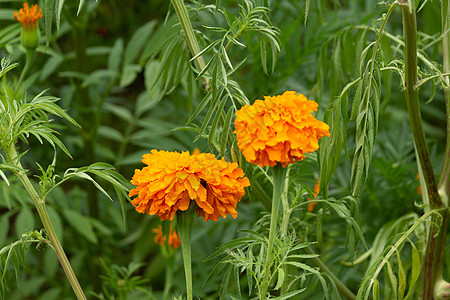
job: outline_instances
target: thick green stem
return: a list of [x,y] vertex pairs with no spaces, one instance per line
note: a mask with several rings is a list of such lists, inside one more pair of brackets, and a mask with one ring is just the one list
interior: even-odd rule
[[[196,66],[198,70],[202,70],[206,67],[206,63],[202,55],[197,56],[200,52],[200,48],[197,40],[191,23],[189,17],[186,7],[184,4],[183,0],[171,0],[173,6],[177,15],[183,30],[189,48],[193,57],[197,57],[194,61]],[[207,91],[210,89],[210,83],[208,78],[203,77],[204,86]]]
[[[54,230],[54,229],[45,207],[45,203],[35,190],[30,180],[23,171],[14,171],[15,175],[17,176],[24,186],[34,203],[44,227],[50,241],[50,244],[54,250],[67,277],[78,300],[79,299],[87,299],[83,291],[65,253]],[[22,169],[21,163],[17,160],[17,153],[14,147],[12,145],[7,154],[8,160],[14,163],[18,167]]]
[[280,204],[281,200],[281,195],[283,190],[286,173],[286,169],[279,164],[272,167],[273,181],[273,185],[272,206],[270,226],[268,245],[267,249],[266,258],[263,271],[264,272],[264,276],[261,284],[261,288],[259,298],[261,300],[266,298],[269,286],[270,286],[270,270],[272,263],[272,254],[275,235],[277,226],[278,214]]
[[291,214],[288,199],[289,176],[291,164],[286,169],[286,177],[281,197],[281,201],[283,205],[283,213],[281,229],[281,236],[286,236],[287,234],[290,215]]
[[195,214],[195,205],[191,204],[189,209],[186,211],[177,211],[177,221],[180,235],[183,260],[185,272],[186,285],[187,295],[187,300],[192,300],[193,298],[192,278],[191,259],[191,235],[193,222]]
[[406,102],[415,145],[417,150],[419,161],[423,174],[430,201],[430,205],[429,209],[442,208],[443,206],[437,190],[437,187],[429,152],[425,138],[420,111],[418,90],[417,89],[418,80],[417,75],[417,35],[415,11],[407,2],[407,0],[403,0],[400,5],[402,10],[405,45],[405,83],[404,81],[405,88]]
[[[290,168],[292,164],[286,168],[286,177],[281,197],[281,201],[283,206],[283,211],[281,229],[281,237],[284,238],[287,236],[288,228],[289,221],[291,212],[289,205],[288,197],[289,179]],[[282,285],[281,288],[280,295],[284,295],[288,290],[288,280],[284,280]],[[287,264],[283,264],[283,270],[286,277],[287,279],[289,276],[289,269]]]
[[432,225],[428,225],[426,246],[424,254],[422,276],[422,291],[420,297],[423,300],[432,300],[436,299],[434,295],[436,282],[442,278],[442,273],[443,259],[448,220],[449,216],[447,206],[439,194],[423,129],[420,111],[418,90],[417,89],[418,80],[417,75],[417,35],[415,11],[414,4],[406,0],[398,1],[402,11],[405,46],[405,89],[406,101],[418,159],[426,187],[425,200],[425,207],[426,211],[437,209],[441,212],[442,219],[437,215],[433,215],[431,223],[438,224],[442,222],[440,228]]

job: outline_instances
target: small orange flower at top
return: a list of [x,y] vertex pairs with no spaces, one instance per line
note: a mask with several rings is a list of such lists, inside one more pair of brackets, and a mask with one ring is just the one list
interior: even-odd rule
[[[307,209],[309,211],[307,212],[312,212],[315,206],[318,202],[316,201],[311,201],[314,199],[308,198],[308,202],[309,200],[310,202]],[[318,195],[320,187],[320,178],[315,185],[313,189],[314,193],[313,194],[313,198],[314,198]]]
[[[181,244],[180,238],[178,233],[177,232],[172,230],[172,226],[170,226],[169,238],[168,243],[169,247],[171,247],[175,250],[177,250]],[[162,226],[160,225],[159,224],[157,228],[153,228],[152,231],[156,234],[154,238],[155,243],[162,247],[163,246],[165,241],[166,241],[166,236],[164,236],[162,230]]]
[[24,3],[22,8],[18,12],[14,12],[14,18],[22,24],[22,43],[24,47],[30,49],[34,49],[38,46],[40,34],[38,24],[39,19],[43,17],[41,9],[36,5],[38,4],[33,5],[29,9],[28,3]]
[[130,191],[129,196],[138,196],[130,202],[135,206],[136,211],[153,215],[157,215],[163,220],[172,220],[178,210],[187,211],[193,200],[197,206],[197,214],[203,217],[203,221],[210,220],[217,221],[220,215],[225,218],[229,213],[233,218],[237,218],[236,206],[245,193],[244,188],[251,185],[242,170],[238,168],[238,163],[227,163],[224,159],[218,160],[213,154],[201,153],[191,155],[187,152],[173,152],[152,150],[149,154],[144,154],[142,162],[148,165],[141,170],[137,169],[130,183],[138,186]]
[[246,105],[236,112],[235,125],[235,133],[237,137],[237,143],[247,161],[262,166],[275,166],[278,162],[284,167],[293,162],[302,160],[305,156],[304,153],[310,153],[317,150],[319,146],[318,140],[324,136],[330,136],[328,125],[316,119],[311,113],[317,110],[318,104],[301,94],[296,95],[295,91],[287,91],[281,95],[271,97],[266,95],[265,100],[256,100],[253,105]]
[[29,9],[28,3],[24,3],[22,8],[18,12],[14,12],[14,18],[18,21],[24,26],[37,26],[38,20],[43,17],[42,12],[39,8],[37,4],[32,5]]

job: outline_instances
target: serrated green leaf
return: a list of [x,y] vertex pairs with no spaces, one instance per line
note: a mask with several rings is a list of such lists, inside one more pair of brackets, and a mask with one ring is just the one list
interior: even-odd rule
[[64,209],[66,210],[63,210],[63,214],[68,223],[82,236],[86,238],[89,241],[94,244],[97,244],[98,242],[97,236],[94,232],[91,221],[90,219],[82,215],[76,211],[68,209]]
[[121,69],[122,57],[124,49],[124,45],[123,40],[120,38],[115,41],[115,42],[111,50],[110,54],[108,58],[108,69],[118,72],[120,72]]
[[136,60],[145,45],[148,41],[150,35],[153,31],[156,24],[157,24],[156,20],[151,20],[136,30],[132,36],[125,49],[124,58],[124,65],[130,65],[136,62]]
[[[218,126],[218,122],[227,101],[228,96],[224,96],[220,101],[220,105],[217,109],[215,113],[215,114],[210,130],[208,134],[208,144],[210,148],[211,149],[212,149],[211,144],[212,146],[212,143],[215,138],[215,132]],[[202,128],[201,127],[199,134],[200,136],[202,132]]]
[[57,30],[59,34],[60,30],[61,15],[65,0],[55,0],[56,19]]
[[123,88],[131,84],[136,78],[138,74],[142,71],[142,67],[140,65],[134,64],[128,64],[123,67],[123,69],[122,74],[119,85],[122,89]]
[[278,271],[278,277],[276,285],[274,289],[275,290],[276,290],[280,289],[285,279],[285,274],[283,268],[279,268]]
[[14,224],[16,235],[19,239],[27,230],[30,230],[34,228],[35,224],[34,216],[31,210],[26,207],[22,207],[16,219]]
[[8,186],[10,186],[10,184],[7,178],[7,177],[4,172],[0,170],[0,177],[5,181]]
[[388,277],[387,281],[390,286],[393,293],[393,299],[397,299],[397,294],[398,288],[397,290],[398,283],[397,278],[393,272],[392,267],[389,261],[385,263],[387,267],[385,270],[387,270],[388,276]]
[[46,36],[46,45],[48,48],[51,39],[52,27],[53,20],[54,0],[44,0],[44,16],[45,20]]
[[80,0],[79,3],[79,5],[77,11],[77,16],[79,15],[84,5],[85,0]]
[[224,299],[227,291],[228,289],[231,273],[233,266],[230,265],[226,271],[222,280],[219,291],[220,299]]
[[[373,298],[374,300],[378,300],[379,298],[379,281],[376,279],[374,279],[373,288]],[[365,299],[369,298],[368,297],[368,293],[367,296]]]
[[223,158],[225,155],[226,147],[228,139],[230,124],[231,126],[231,119],[234,113],[234,107],[230,107],[225,118],[224,125],[222,131],[220,149],[220,154]]
[[98,127],[98,133],[100,136],[120,143],[124,138],[124,136],[117,130],[111,127],[102,125]]
[[398,300],[403,300],[404,298],[404,294],[406,287],[406,274],[402,261],[401,256],[398,250],[396,250],[397,257],[398,271],[398,290],[397,294],[398,296]]
[[290,299],[294,296],[306,290],[306,288],[302,288],[304,289],[301,289],[284,294],[284,295],[273,298],[271,299],[276,300],[281,300]]
[[416,282],[420,275],[421,271],[421,262],[420,255],[415,245],[410,241],[409,241],[411,245],[412,249],[411,254],[412,263],[411,264],[411,271],[409,287],[408,292],[404,300],[409,300],[410,298],[411,300],[414,295]]

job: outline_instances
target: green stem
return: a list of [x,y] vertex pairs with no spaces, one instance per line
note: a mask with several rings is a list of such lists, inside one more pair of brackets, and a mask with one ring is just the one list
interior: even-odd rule
[[263,271],[264,275],[261,285],[261,292],[259,296],[259,300],[266,299],[267,294],[270,283],[270,268],[272,264],[272,254],[275,235],[276,229],[277,227],[278,213],[286,175],[286,168],[284,168],[279,164],[272,167],[273,181],[273,185],[272,206],[270,226],[268,245],[267,249],[266,258]]
[[286,177],[281,197],[281,201],[283,205],[283,215],[281,229],[281,236],[286,236],[287,234],[290,215],[291,213],[289,207],[288,196],[289,178],[290,168],[292,164],[290,164],[286,169]]
[[[281,229],[281,236],[282,238],[286,238],[288,230],[288,226],[291,212],[289,205],[288,198],[289,178],[290,168],[292,165],[291,163],[286,169],[286,177],[281,197],[281,201],[283,206],[283,213]],[[287,293],[288,289],[288,280],[284,280],[282,285],[281,288],[280,295],[283,295]],[[287,264],[283,264],[282,268],[287,279],[289,276],[289,269]]]
[[[332,271],[324,264],[320,258],[316,257],[311,259],[312,264],[317,267],[323,272],[329,276],[334,283],[335,283],[338,290],[342,296],[349,300],[353,300],[357,298],[356,297],[352,291],[334,275]],[[316,254],[308,247],[304,248],[304,250],[307,254]]]
[[418,83],[417,72],[417,35],[415,11],[406,0],[399,1],[403,17],[403,21],[405,45],[405,88],[406,102],[415,144],[417,150],[419,161],[423,174],[430,201],[430,209],[435,209],[444,207],[438,194],[434,173],[429,152],[425,138],[420,111],[418,91],[416,87]]
[[[450,192],[450,123],[450,81],[449,76],[445,76],[444,78],[446,85],[444,88],[446,108],[447,126],[447,138],[445,151],[443,164],[440,178],[438,187],[439,187],[438,191],[446,206],[448,206],[448,199]],[[443,37],[442,41],[443,59],[443,73],[450,73],[450,31],[449,33],[450,25],[450,11],[448,11],[446,16],[444,9],[445,5],[450,10],[450,0],[441,0],[442,20],[443,27],[441,32],[446,33]],[[446,5],[443,3],[446,2]]]
[[426,191],[424,201],[426,211],[435,210],[441,211],[441,216],[437,215],[433,215],[431,222],[433,224],[438,224],[442,222],[440,227],[427,225],[427,238],[422,269],[422,291],[420,297],[423,300],[434,300],[436,282],[442,278],[442,273],[443,259],[449,214],[446,204],[439,194],[423,129],[420,110],[418,90],[417,65],[417,35],[415,11],[415,5],[406,0],[399,1],[402,12],[405,46],[405,89],[406,101],[418,159],[426,187]]
[[[53,226],[47,212],[43,199],[39,196],[28,177],[26,175],[24,171],[14,171],[15,175],[19,178],[25,188],[33,201],[50,241],[50,244],[54,250],[67,277],[78,300],[79,299],[87,299],[83,291],[65,253],[54,230]],[[11,146],[7,154],[8,160],[14,163],[18,167],[22,169],[21,163],[17,160],[17,153],[13,145]]]
[[[200,52],[200,48],[197,40],[191,23],[188,14],[185,4],[182,0],[171,0],[173,6],[177,15],[185,35],[186,41],[193,57],[197,56]],[[194,61],[195,64],[198,70],[202,70],[206,67],[206,63],[203,56],[199,55]],[[210,80],[204,76],[202,76],[206,91],[210,90]]]
[[195,214],[195,205],[191,204],[189,209],[186,211],[177,211],[177,221],[179,229],[183,259],[184,266],[185,272],[186,285],[187,295],[187,300],[192,300],[193,298],[192,278],[191,257],[191,235],[193,222]]
[[20,87],[31,66],[32,62],[34,58],[35,49],[26,49],[26,60],[25,65],[22,71],[17,84],[16,90],[19,91],[20,91]]

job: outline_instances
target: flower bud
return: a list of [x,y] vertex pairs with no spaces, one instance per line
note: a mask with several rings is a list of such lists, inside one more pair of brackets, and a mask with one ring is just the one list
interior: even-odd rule
[[22,24],[22,34],[21,36],[22,40],[22,44],[25,48],[30,49],[34,49],[38,46],[39,42],[40,34],[38,23],[39,19],[43,17],[41,9],[36,5],[38,4],[33,5],[29,9],[28,3],[24,3],[23,8],[20,9],[19,12],[14,12],[14,18]]

